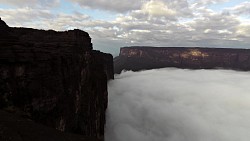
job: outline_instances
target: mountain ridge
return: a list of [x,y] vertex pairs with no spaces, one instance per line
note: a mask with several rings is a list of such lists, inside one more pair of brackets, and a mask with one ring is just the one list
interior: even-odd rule
[[250,70],[250,49],[224,48],[219,48],[197,47],[155,47],[134,46],[130,47],[121,47],[119,56],[114,59],[114,69],[115,73],[119,73],[123,70],[130,70],[137,71],[150,69],[154,69],[168,67],[172,67],[194,69],[212,69],[219,68],[241,70]]

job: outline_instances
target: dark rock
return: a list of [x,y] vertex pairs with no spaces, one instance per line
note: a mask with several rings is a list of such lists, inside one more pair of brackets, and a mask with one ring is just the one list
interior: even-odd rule
[[2,21],[0,17],[0,31],[8,29],[9,27],[3,20]]
[[91,39],[86,32],[79,30],[74,30],[62,32],[40,30],[25,28],[10,28],[6,33],[0,32],[1,39],[0,40],[0,109],[4,109],[10,111],[22,114],[34,121],[59,130],[65,132],[81,134],[82,135],[96,137],[102,140],[104,135],[105,116],[105,112],[107,105],[107,80],[113,78],[113,59],[112,55],[92,50],[92,46]]
[[[1,41],[6,35],[7,33],[8,35],[8,32],[10,29],[8,25],[2,20],[1,19],[0,17],[0,39]],[[3,36],[4,34],[5,36]]]
[[92,137],[86,137],[79,135],[74,134],[64,133],[52,128],[47,127],[43,125],[39,124],[27,119],[14,114],[11,114],[0,110],[0,141],[101,141],[97,139]]
[[120,49],[120,55],[114,59],[114,69],[115,73],[119,73],[123,70],[131,70],[136,71],[143,70],[160,68],[169,67],[185,68],[194,69],[213,69],[218,68],[240,70],[250,70],[250,49],[243,49],[221,48],[208,48],[186,47],[187,48],[181,47],[125,47]]

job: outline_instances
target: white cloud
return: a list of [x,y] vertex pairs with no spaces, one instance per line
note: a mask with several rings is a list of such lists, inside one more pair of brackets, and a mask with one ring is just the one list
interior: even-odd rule
[[[89,8],[103,10],[116,12],[121,13],[125,13],[130,12],[134,10],[139,10],[143,9],[147,11],[144,12],[148,12],[152,14],[170,14],[171,12],[175,12],[171,9],[174,8],[183,11],[189,12],[189,10],[185,8],[189,7],[188,6],[188,4],[187,0],[136,0],[138,1],[130,0],[121,0],[117,1],[111,0],[102,0],[98,1],[88,0],[67,0],[76,3],[82,7],[85,8]],[[156,11],[156,8],[159,8],[160,11]]]
[[135,0],[98,0],[100,1],[94,0],[67,0],[76,3],[85,8],[88,7],[86,8],[100,9],[104,10],[117,12],[121,13],[126,12],[132,10],[139,9],[143,2],[142,0],[133,1]]
[[235,6],[230,8],[225,9],[225,11],[233,14],[240,15],[245,15],[249,16],[250,12],[250,2],[246,1],[247,2],[243,2],[238,5]]
[[[94,46],[103,51],[104,47],[100,47],[103,45],[108,48],[112,48],[112,52],[118,52],[121,46],[143,45],[152,46],[189,46],[212,47],[224,47],[245,48],[249,48],[250,43],[249,36],[249,18],[246,18],[248,14],[249,2],[240,3],[234,7],[222,9],[218,11],[211,9],[210,5],[226,2],[227,0],[177,0],[148,0],[136,1],[128,0],[114,1],[108,0],[96,1],[82,0],[67,0],[75,9],[82,12],[69,13],[69,11],[65,12],[60,6],[55,9],[42,6],[50,4],[48,0],[39,1],[35,0],[29,1],[25,0],[21,2],[19,1],[8,1],[2,0],[3,3],[12,3],[12,5],[21,5],[17,8],[7,9],[0,9],[0,16],[11,26],[22,26],[35,28],[63,30],[78,28],[89,32],[94,42]],[[85,7],[95,9],[112,11],[120,13],[111,13],[114,18],[105,20],[105,18],[101,20],[95,17],[91,17],[87,14]],[[83,7],[83,11],[71,3],[77,3]],[[62,1],[54,0],[50,3],[59,3]],[[33,4],[36,6],[31,6]],[[91,9],[86,10],[90,11]]]
[[62,13],[56,14],[48,10],[32,9],[33,8],[24,7],[26,8],[8,9],[0,9],[0,15],[2,15],[2,17],[1,17],[9,26],[20,27],[24,26],[25,27],[44,29],[65,30],[66,30],[71,27],[80,28],[84,27],[84,22],[88,21],[90,17],[84,14],[77,12],[76,12],[72,14],[66,14]]
[[161,141],[165,140],[172,141],[234,141],[238,140],[243,141],[248,141],[250,137],[250,114],[249,110],[250,106],[249,102],[250,100],[249,89],[250,77],[249,72],[241,72],[221,70],[187,70],[168,68],[169,69],[152,70],[140,72],[126,72],[116,76],[115,80],[109,82],[109,102],[107,114],[107,118],[105,138],[109,141]]
[[176,11],[173,10],[168,7],[167,4],[163,3],[165,2],[153,0],[151,1],[150,1],[146,3],[142,6],[142,12],[149,14],[151,16],[172,16],[176,14]]
[[248,41],[250,37],[250,25],[248,24],[240,24],[237,28],[236,32],[237,36],[239,36],[243,38],[245,38],[243,37],[247,38]]
[[192,4],[193,9],[194,8],[201,7],[206,7],[210,5],[221,3],[227,2],[231,0],[190,0]]
[[23,26],[27,24],[25,23],[33,23],[40,20],[41,19],[48,19],[53,18],[53,14],[50,11],[46,10],[37,10],[26,7],[25,8],[9,9],[0,9],[0,15],[2,15],[2,19],[5,20],[9,25],[9,23],[14,26]]
[[213,30],[209,29],[207,29],[203,31],[205,32],[203,33],[209,33]]
[[34,7],[45,8],[58,6],[60,4],[60,0],[0,0],[0,3],[4,4],[11,5],[18,7]]

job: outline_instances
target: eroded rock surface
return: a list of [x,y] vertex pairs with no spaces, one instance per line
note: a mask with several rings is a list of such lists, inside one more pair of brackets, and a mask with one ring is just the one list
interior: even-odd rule
[[62,32],[39,30],[27,28],[10,28],[0,19],[0,109],[20,114],[34,121],[61,131],[95,137],[99,139],[103,139],[104,133],[105,117],[105,113],[107,106],[107,81],[113,78],[113,59],[112,55],[93,50],[91,40],[87,32],[79,30],[74,30]]
[[94,137],[87,137],[80,135],[73,134],[61,132],[55,129],[36,123],[33,121],[15,114],[13,114],[3,111],[0,110],[0,141],[102,141],[97,139]]
[[130,70],[137,71],[141,70],[161,68],[168,67],[186,68],[193,69],[208,69],[221,68],[225,69],[246,70],[250,70],[250,49],[241,49],[219,48],[203,48],[185,47],[187,48],[181,47],[125,47],[120,49],[120,55],[114,59],[114,63],[115,73],[119,73],[123,70]]

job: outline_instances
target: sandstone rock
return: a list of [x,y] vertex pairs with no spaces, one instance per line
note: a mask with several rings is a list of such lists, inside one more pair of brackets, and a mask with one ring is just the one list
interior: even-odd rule
[[[34,121],[64,132],[74,133],[103,139],[104,134],[105,116],[105,112],[107,105],[107,80],[113,78],[113,59],[112,55],[92,50],[92,46],[91,39],[86,32],[79,30],[73,30],[62,32],[39,30],[27,28],[11,28],[0,33],[1,38],[0,41],[0,109],[4,109],[12,112],[21,113],[30,119]],[[6,28],[1,20],[0,25],[1,30]]]
[[114,63],[115,73],[119,73],[123,70],[131,70],[136,71],[148,69],[152,69],[168,67],[186,68],[193,69],[208,69],[221,68],[225,69],[246,70],[250,70],[250,49],[242,49],[220,48],[203,48],[185,47],[187,48],[181,47],[125,47],[120,49],[120,55],[114,59]]
[[26,118],[21,117],[17,115],[8,113],[0,110],[0,140],[3,141],[101,141],[97,139],[92,137],[86,137],[79,135],[74,134],[64,133],[52,128],[47,127],[43,125],[36,123],[33,121]]
[[0,20],[0,31],[8,29],[9,27],[5,22],[1,20],[1,17]]

